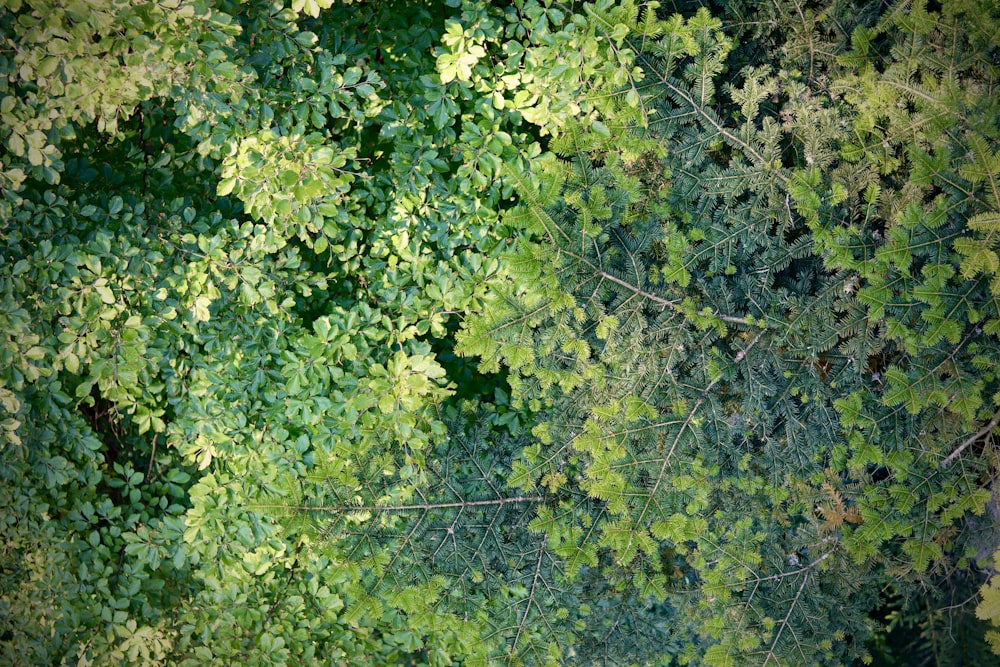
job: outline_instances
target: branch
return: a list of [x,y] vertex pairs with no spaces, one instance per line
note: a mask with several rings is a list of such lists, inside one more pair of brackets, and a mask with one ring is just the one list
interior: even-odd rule
[[944,468],[949,465],[966,449],[981,438],[987,435],[1000,424],[1000,411],[998,411],[987,425],[968,438],[960,445],[948,456],[941,462],[940,467]]
[[519,496],[517,497],[472,501],[461,501],[446,503],[428,503],[387,506],[353,506],[349,505],[327,506],[316,506],[269,504],[254,505],[254,509],[275,509],[334,513],[366,511],[375,512],[398,511],[425,511],[441,509],[462,508],[481,506],[500,506],[508,504],[529,503],[539,503],[544,501],[544,497],[536,496]]
[[[578,261],[588,264],[594,269],[601,278],[606,279],[627,289],[638,295],[647,299],[665,308],[670,307],[679,312],[684,312],[678,305],[678,300],[668,300],[645,291],[638,287],[628,282],[618,278],[595,266],[585,258],[572,253],[566,252],[571,256]],[[747,326],[751,324],[746,316],[734,316],[715,312],[712,315],[722,321],[735,324],[739,324]]]
[[[775,656],[778,643],[785,629],[789,627],[791,616],[800,599],[808,581],[809,575],[809,571],[803,575],[803,580],[790,604],[785,617],[779,624],[780,626],[777,631],[771,644],[770,648],[767,652],[765,660],[763,664],[766,667]],[[799,645],[798,639],[795,638],[796,645]],[[792,632],[793,637],[795,637],[793,629]]]
[[541,573],[541,568],[545,552],[544,543],[539,549],[539,556],[537,560],[530,590],[524,612],[520,622],[517,627],[517,632],[513,642],[511,655],[509,657],[508,664],[512,664],[512,662],[516,656],[518,642],[525,627],[530,609],[533,604],[537,605],[534,600],[535,592]]
[[[644,291],[638,287],[633,285],[610,274],[603,270],[599,269],[591,264],[592,267],[596,269],[598,273],[601,277],[617,284],[647,299],[664,307],[676,305],[676,301],[667,300],[650,293]],[[582,256],[579,260],[586,261]]]
[[734,363],[739,363],[745,358],[747,354],[759,341],[765,332],[767,328],[761,329],[746,347],[738,353],[734,359]]
[[[637,524],[641,523],[652,502],[654,497],[665,477],[665,473],[670,460],[685,431],[691,423],[695,414],[705,400],[709,393],[722,378],[721,375],[709,383],[695,403],[677,433],[669,450],[666,454],[657,475],[654,485],[647,496],[645,504],[636,521]],[[734,362],[738,363],[743,360],[748,352],[758,343],[766,329],[762,329],[748,345],[736,355]]]
[[743,584],[752,582],[759,583],[767,581],[778,580],[791,576],[803,573],[807,573],[814,568],[829,558],[835,551],[835,549],[831,549],[816,559],[804,566],[792,571],[779,573],[765,577],[759,577],[753,580],[749,580]]

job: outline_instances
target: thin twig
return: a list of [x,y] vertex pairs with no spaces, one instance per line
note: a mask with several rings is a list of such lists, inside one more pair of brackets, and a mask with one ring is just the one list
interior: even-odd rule
[[537,605],[534,600],[535,592],[541,573],[541,567],[545,553],[544,545],[539,547],[539,556],[536,565],[531,587],[521,620],[517,627],[517,631],[512,646],[512,651],[508,661],[508,665],[512,664],[520,637],[525,628],[530,608],[533,604]]
[[987,435],[1000,424],[1000,411],[998,411],[987,425],[967,439],[947,457],[941,462],[940,467],[945,468],[951,463],[966,449],[981,438]]
[[650,293],[644,291],[638,287],[616,277],[603,270],[598,269],[598,273],[601,277],[617,284],[653,302],[665,307],[675,305],[676,301],[667,300]]
[[483,506],[498,506],[507,504],[530,503],[536,503],[544,501],[544,497],[536,496],[529,497],[520,496],[516,497],[474,501],[464,501],[445,503],[429,503],[388,506],[353,506],[349,505],[329,506],[284,505],[278,504],[260,504],[252,506],[257,509],[277,509],[334,513],[367,511],[371,512],[429,510]]
[[[664,457],[653,486],[646,498],[646,502],[636,523],[641,523],[653,500],[665,476],[666,469],[685,431],[692,422],[695,414],[705,400],[709,393],[722,378],[722,374],[710,382],[708,386],[703,390],[678,431],[669,450]],[[758,343],[766,329],[762,329],[757,335],[735,358],[735,363],[739,363],[754,346]]]
[[154,464],[156,453],[158,433],[154,433],[152,440],[152,450],[149,459],[145,480],[148,482],[151,478],[152,469]]
[[[791,601],[784,619],[779,623],[779,627],[767,652],[767,656],[763,664],[766,667],[776,655],[776,648],[783,633],[790,625],[790,620],[793,612],[798,604],[809,578],[809,574],[808,570],[803,576],[803,580],[798,589],[794,597]],[[794,630],[791,630],[797,648],[801,651],[801,647],[798,639],[795,635]]]
[[734,363],[739,363],[745,358],[747,354],[759,341],[765,332],[767,328],[761,329],[746,347],[738,353],[734,359]]

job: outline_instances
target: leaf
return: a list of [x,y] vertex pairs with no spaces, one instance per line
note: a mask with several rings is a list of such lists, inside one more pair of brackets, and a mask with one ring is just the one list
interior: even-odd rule
[[232,177],[221,180],[217,187],[216,194],[221,197],[229,195],[234,189],[236,182],[236,177]]
[[100,284],[95,284],[94,288],[103,303],[108,305],[112,305],[116,303],[116,298],[113,292],[107,284],[102,283]]

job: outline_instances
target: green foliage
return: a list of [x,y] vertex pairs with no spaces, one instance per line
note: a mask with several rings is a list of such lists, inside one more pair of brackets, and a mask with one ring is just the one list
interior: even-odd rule
[[[529,2],[505,12],[472,2],[458,11],[437,3],[246,3],[129,5],[7,5],[0,14],[3,39],[3,257],[3,430],[3,652],[9,664],[68,661],[191,664],[302,664],[318,657],[349,664],[413,661],[446,664],[462,655],[484,656],[479,624],[418,602],[441,594],[440,576],[372,602],[368,567],[350,559],[354,547],[324,537],[315,548],[299,524],[281,525],[274,512],[249,509],[262,498],[288,495],[308,477],[346,494],[377,478],[381,503],[408,498],[433,480],[425,452],[445,442],[447,427],[437,414],[453,389],[433,352],[450,319],[482,300],[500,239],[493,231],[503,190],[499,165],[524,161],[539,152],[524,121],[541,122],[558,106],[561,118],[594,113],[595,106],[576,102],[582,80],[601,93],[605,75],[622,76],[594,31],[562,10]],[[548,72],[544,63],[565,52],[587,71]],[[469,62],[466,49],[476,58],[506,53],[509,70]],[[461,64],[456,78],[447,58]]]
[[[982,590],[982,599],[976,610],[977,618],[990,622],[993,627],[1000,625],[1000,584],[997,577],[993,576],[988,583]],[[990,630],[986,636],[994,652],[1000,655],[1000,634],[995,630]],[[1000,567],[1000,555],[994,553],[994,568]]]
[[[995,295],[979,274],[991,266],[964,249],[990,246],[984,210],[993,208],[987,177],[969,180],[963,158],[987,174],[996,137],[994,101],[986,98],[995,71],[970,53],[992,53],[990,44],[947,42],[969,18],[955,9],[919,37],[924,50],[961,65],[966,85],[944,84],[966,96],[948,121],[915,120],[915,114],[941,114],[946,101],[936,88],[919,95],[892,84],[897,61],[917,49],[909,15],[882,24],[886,63],[854,71],[857,53],[812,62],[810,71],[745,69],[720,91],[731,44],[707,12],[663,23],[658,41],[635,51],[644,76],[634,84],[649,115],[642,125],[625,120],[610,140],[581,128],[550,144],[555,153],[527,176],[510,170],[524,203],[505,217],[522,239],[504,258],[506,273],[483,314],[468,322],[459,350],[482,356],[485,370],[508,366],[515,397],[539,413],[538,442],[514,461],[510,483],[528,494],[544,487],[566,466],[576,469],[562,524],[536,523],[557,541],[576,523],[568,576],[607,553],[619,567],[604,574],[677,606],[680,618],[696,622],[685,659],[708,664],[837,664],[864,653],[875,589],[888,580],[905,587],[943,574],[966,557],[951,541],[954,521],[984,508],[983,463],[961,454],[994,429],[996,379],[985,359],[996,358]],[[664,546],[680,553],[698,578],[694,595],[672,595],[656,563]],[[876,140],[909,158],[897,164],[856,150],[850,139],[886,125],[893,128]],[[873,120],[871,85],[894,90],[879,109],[907,109],[905,119]],[[829,108],[855,129],[847,138],[821,122]],[[982,121],[963,122],[964,141],[953,132],[959,110],[983,109]],[[939,144],[955,158],[942,157],[929,172],[926,147]],[[916,58],[907,67],[925,66],[924,80],[945,67]],[[587,493],[589,505],[580,505],[575,489]],[[829,91],[816,85],[822,67]]]
[[[5,664],[298,665],[602,664],[831,665],[891,655],[881,622],[919,634],[908,656],[944,662],[959,650],[942,638],[959,591],[979,586],[973,559],[996,549],[983,518],[996,468],[993,437],[1000,421],[1000,243],[996,9],[990,2],[923,3],[726,3],[715,16],[699,3],[610,3],[293,0],[289,3],[186,0],[152,3],[7,2],[0,15],[0,504],[0,661]],[[978,615],[994,621],[995,581],[984,588]],[[967,612],[953,627],[979,628]]]

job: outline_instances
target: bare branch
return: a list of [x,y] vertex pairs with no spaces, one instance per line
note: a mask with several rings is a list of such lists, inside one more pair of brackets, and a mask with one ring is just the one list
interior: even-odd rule
[[540,496],[519,496],[517,497],[472,501],[460,501],[444,503],[422,503],[403,505],[375,506],[355,506],[349,505],[321,506],[267,504],[252,505],[256,509],[271,509],[305,511],[332,513],[354,512],[423,511],[457,508],[465,508],[481,506],[500,506],[509,504],[532,503],[539,503],[545,500]]
[[948,466],[966,449],[981,438],[991,433],[993,429],[1000,425],[1000,411],[998,411],[987,425],[968,438],[940,463],[940,467],[944,468]]

